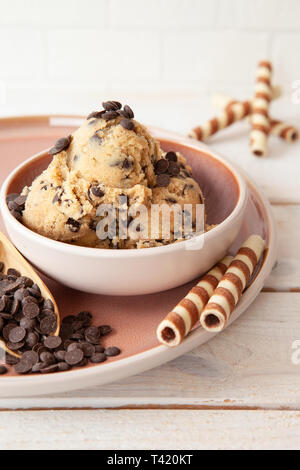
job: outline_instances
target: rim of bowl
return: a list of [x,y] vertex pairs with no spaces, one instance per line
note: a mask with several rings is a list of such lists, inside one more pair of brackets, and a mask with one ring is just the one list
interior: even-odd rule
[[[144,256],[150,256],[167,252],[184,250],[189,241],[185,240],[180,242],[158,247],[152,247],[145,249],[110,250],[108,249],[87,247],[70,244],[48,238],[37,233],[28,228],[12,216],[6,203],[7,189],[20,169],[27,165],[32,161],[40,157],[46,153],[49,149],[45,149],[22,162],[8,175],[2,185],[0,196],[0,206],[4,220],[6,217],[15,230],[24,234],[40,244],[49,246],[60,251],[67,251],[71,254],[93,257],[118,257],[122,258]],[[247,186],[242,176],[237,168],[233,164],[217,154],[206,145],[196,140],[177,133],[152,126],[146,126],[152,136],[159,140],[171,139],[175,142],[196,150],[200,150],[219,162],[229,170],[233,175],[238,186],[239,192],[237,203],[231,213],[219,224],[209,231],[194,237],[193,240],[199,240],[204,237],[209,239],[215,236],[228,225],[245,208],[247,200]]]

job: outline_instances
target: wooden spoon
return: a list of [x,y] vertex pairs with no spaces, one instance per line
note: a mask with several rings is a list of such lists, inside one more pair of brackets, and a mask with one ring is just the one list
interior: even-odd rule
[[[27,261],[25,259],[13,245],[4,235],[1,231],[0,233],[0,259],[5,265],[4,269],[13,268],[20,272],[24,276],[28,277],[34,281],[39,287],[41,291],[41,295],[46,299],[50,299],[53,303],[54,307],[54,312],[57,318],[57,328],[53,336],[58,336],[60,329],[60,317],[57,305],[54,298],[49,290],[42,280]],[[4,350],[8,353],[16,357],[20,357],[20,355],[12,351],[7,347],[5,342],[3,338],[0,338],[0,348]]]

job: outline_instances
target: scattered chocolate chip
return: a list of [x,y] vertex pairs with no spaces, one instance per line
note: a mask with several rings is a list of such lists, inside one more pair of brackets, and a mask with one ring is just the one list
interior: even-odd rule
[[122,168],[126,170],[132,169],[134,165],[134,162],[130,160],[127,158],[125,158],[122,164]]
[[102,345],[95,345],[95,352],[98,353],[103,353],[105,349]]
[[107,121],[112,120],[118,117],[119,115],[117,111],[109,110],[111,111],[106,111],[102,116],[102,118],[106,120]]
[[41,369],[40,372],[40,373],[44,374],[56,372],[58,369],[58,365],[56,364],[52,364],[54,365],[50,365]]
[[167,187],[169,185],[170,181],[170,176],[166,174],[159,174],[156,179],[156,183],[158,187]]
[[82,344],[81,342],[81,348],[84,354],[84,356],[89,358],[93,356],[95,353],[95,346],[92,344],[87,342],[83,342]]
[[170,161],[169,164],[168,172],[171,176],[175,176],[179,175],[180,171],[180,169],[178,165],[174,161]]
[[106,356],[115,356],[119,355],[121,351],[120,350],[119,348],[115,347],[110,347],[106,348],[104,352]]
[[62,342],[62,339],[58,336],[48,336],[44,341],[44,345],[49,349],[56,349],[61,346]]
[[23,360],[21,359],[15,366],[15,371],[19,374],[25,374],[32,370],[32,365],[30,361],[25,359]]
[[39,315],[40,311],[39,307],[37,304],[33,302],[29,302],[24,305],[22,311],[25,317],[32,319],[36,318]]
[[134,130],[135,127],[134,122],[129,119],[125,118],[120,121],[120,125],[127,130],[131,131]]
[[132,109],[129,107],[131,106],[125,105],[122,113],[124,117],[125,117],[129,119],[135,118],[134,117],[134,113]]
[[32,351],[26,351],[22,356],[22,360],[25,360],[30,362],[31,363],[31,367],[38,363],[39,359],[38,353],[31,350]]
[[6,201],[7,205],[10,201],[14,201],[18,196],[19,198],[19,194],[17,193],[10,193],[12,194],[8,194],[6,198]]
[[68,148],[71,142],[72,138],[71,134],[67,137],[58,139],[53,147],[49,150],[49,154],[51,155],[55,155]]
[[71,369],[71,366],[65,362],[63,361],[57,364],[58,371],[67,371]]
[[10,342],[15,343],[21,342],[25,337],[26,336],[26,332],[25,328],[19,326],[14,328],[9,332],[9,334],[8,338]]
[[166,198],[165,200],[170,203],[172,204],[176,204],[178,201],[174,198],[168,197],[170,198]]
[[49,335],[55,332],[57,327],[57,320],[55,315],[49,315],[47,316],[41,320],[40,325],[40,329],[42,334],[45,334]]
[[117,110],[121,109],[122,106],[121,103],[120,103],[116,101],[107,101],[102,103],[103,108],[107,111],[117,111]]
[[85,330],[85,338],[87,342],[94,344],[98,344],[100,339],[100,332],[98,328],[93,326],[90,327]]
[[104,336],[108,334],[112,331],[112,328],[108,325],[102,325],[99,327],[100,335],[103,336]]
[[100,134],[96,133],[94,135],[90,137],[89,141],[92,142],[93,142],[99,145],[102,143],[102,138],[98,135]]
[[77,319],[83,322],[83,325],[86,327],[90,326],[92,319],[92,314],[90,312],[86,311],[81,311],[83,312],[79,312],[77,316]]
[[54,305],[51,299],[46,299],[44,302],[43,307],[44,309],[48,309],[54,311]]
[[175,152],[171,151],[169,151],[165,156],[165,158],[169,161],[177,162],[177,156]]
[[12,276],[19,277],[21,276],[20,272],[12,268],[9,268],[7,271],[7,276]]
[[23,196],[21,195],[16,198],[15,198],[13,202],[22,210],[24,209],[25,204],[27,197],[28,196]]
[[100,187],[101,186],[96,185],[92,185],[90,189],[91,193],[96,197],[100,197],[99,198],[104,196],[104,192],[103,191]]
[[75,349],[70,351],[67,351],[65,358],[65,362],[71,366],[72,366],[76,365],[80,363],[84,357],[84,354],[82,350],[78,348]]
[[92,118],[98,119],[102,118],[102,116],[105,112],[106,111],[102,111],[98,112],[94,112],[90,113],[87,117],[87,121],[88,120]]
[[155,172],[157,175],[165,173],[168,169],[169,168],[169,164],[168,160],[162,159],[161,159],[156,163],[155,168]]
[[90,359],[91,362],[94,363],[100,363],[106,361],[107,358],[105,354],[101,352],[97,352],[99,353],[95,353]]
[[80,223],[74,219],[69,217],[66,223],[68,226],[70,231],[76,233],[80,230]]

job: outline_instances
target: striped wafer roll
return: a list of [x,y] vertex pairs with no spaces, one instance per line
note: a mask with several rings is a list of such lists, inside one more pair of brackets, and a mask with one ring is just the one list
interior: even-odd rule
[[260,157],[267,155],[268,143],[268,135],[270,131],[269,106],[272,99],[271,79],[272,73],[272,67],[269,61],[259,62],[257,73],[257,78],[255,88],[255,96],[252,103],[252,110],[251,121],[252,127],[250,135],[250,148],[253,154]]
[[157,329],[157,335],[158,339],[161,343],[171,347],[178,346],[199,320],[200,314],[207,303],[218,283],[221,279],[233,259],[233,256],[226,256],[218,263],[205,275],[201,279],[197,285],[192,288],[184,299],[179,302],[176,306],[165,318],[159,325]]
[[201,141],[205,140],[209,137],[213,135],[220,130],[225,128],[249,115],[251,111],[250,103],[248,101],[238,104],[238,106],[233,105],[230,109],[226,108],[216,117],[208,121],[201,126],[199,126],[190,131],[189,136]]
[[[299,137],[297,129],[293,126],[289,124],[275,119],[270,119],[270,133],[281,138],[287,142],[291,142],[295,141]],[[219,107],[223,107],[229,110],[231,107],[244,106],[244,102],[237,101],[225,95],[219,94],[213,95],[213,102],[214,106]],[[253,107],[251,101],[248,101],[251,112]],[[273,90],[273,100],[275,95],[275,90]]]
[[200,322],[204,329],[213,332],[218,332],[224,329],[231,314],[238,302],[265,248],[265,242],[259,235],[251,235],[242,246],[226,271],[206,306],[200,316]]
[[299,135],[298,130],[293,126],[287,123],[277,120],[271,119],[270,123],[271,127],[271,131],[270,129],[271,134],[275,135],[281,138],[287,142],[292,142],[298,139]]

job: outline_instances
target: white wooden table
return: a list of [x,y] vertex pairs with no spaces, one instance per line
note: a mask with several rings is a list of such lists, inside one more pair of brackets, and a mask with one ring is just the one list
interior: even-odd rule
[[[232,326],[209,342],[188,354],[160,367],[111,385],[52,396],[23,399],[0,399],[0,449],[185,449],[269,449],[300,448],[300,366],[292,363],[293,343],[300,338],[300,142],[288,145],[272,137],[270,157],[263,160],[250,156],[248,149],[247,123],[241,123],[212,139],[211,146],[238,163],[255,179],[271,200],[279,234],[279,259],[262,292],[248,310]],[[166,100],[136,101],[141,119],[158,125],[184,132],[213,113],[208,102],[188,96]],[[286,99],[274,103],[274,114],[299,125],[300,106],[293,105]],[[155,110],[162,108],[162,101],[167,111],[158,116]]]

